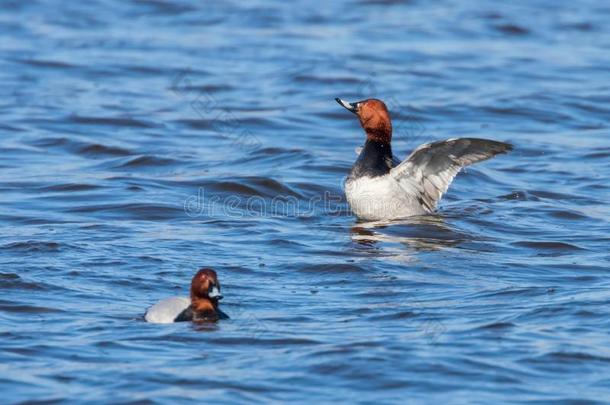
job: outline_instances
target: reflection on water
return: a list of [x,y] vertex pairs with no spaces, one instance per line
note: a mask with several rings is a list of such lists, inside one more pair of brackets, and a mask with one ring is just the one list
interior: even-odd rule
[[[387,221],[361,221],[351,228],[351,237],[354,242],[370,247],[378,244],[387,250],[393,245],[402,245],[407,256],[421,251],[434,251],[457,246],[463,242],[472,239],[468,234],[456,230],[447,224],[442,216],[437,214]],[[397,248],[393,248],[394,254]]]

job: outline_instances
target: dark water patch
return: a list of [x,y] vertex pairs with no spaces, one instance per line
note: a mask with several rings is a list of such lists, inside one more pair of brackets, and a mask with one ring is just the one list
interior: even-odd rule
[[212,182],[207,181],[200,185],[212,191],[245,196],[256,196],[268,198],[283,197],[288,197],[303,198],[298,192],[292,189],[289,185],[272,178],[253,176],[251,177],[244,177],[232,179],[216,179]]
[[492,298],[506,296],[514,297],[516,296],[533,297],[543,295],[547,293],[547,289],[542,287],[525,287],[521,288],[515,287],[509,287],[501,290],[485,291],[476,294],[477,298]]
[[289,246],[293,248],[303,247],[307,245],[300,243],[299,243],[295,241],[285,240],[286,239],[281,239],[275,238],[277,239],[270,239],[268,243],[272,246],[282,247],[286,247]]
[[41,137],[29,142],[30,145],[35,146],[40,148],[44,148],[62,146],[70,143],[70,139],[66,137]]
[[150,256],[146,255],[142,255],[144,256],[140,256],[137,258],[143,261],[156,263],[160,263],[164,262],[164,259],[157,257]]
[[302,165],[304,160],[306,161],[312,159],[312,155],[306,151],[302,149],[267,148],[258,148],[249,154],[248,158],[239,160],[239,163],[254,162],[260,162],[262,165],[266,163],[271,164],[275,163],[280,164],[284,167],[292,165]]
[[539,199],[529,194],[525,191],[514,191],[510,193],[505,195],[499,196],[498,199],[509,201],[515,200],[520,201],[526,201],[531,200],[536,201]]
[[19,242],[14,242],[10,243],[0,246],[0,250],[6,250],[26,252],[43,252],[52,253],[59,252],[62,248],[62,244],[56,242],[48,241],[42,241],[31,240],[27,241]]
[[588,196],[568,194],[545,190],[530,190],[529,193],[534,196],[544,199],[559,200],[565,200],[573,202],[586,202],[590,201],[590,197]]
[[591,362],[610,363],[610,357],[603,356],[590,354],[591,353],[579,352],[560,351],[554,352],[547,353],[534,359],[528,360],[533,363],[558,362],[565,363],[567,367],[568,364],[579,364],[582,362]]
[[22,279],[19,275],[12,273],[0,273],[0,290],[7,289],[12,289],[35,290],[45,290],[45,288],[42,284],[34,282],[29,282]]
[[294,82],[306,85],[317,84],[334,84],[342,84],[356,86],[361,84],[359,80],[351,77],[323,77],[315,75],[301,74],[297,74],[292,79]]
[[585,215],[581,213],[572,211],[562,210],[549,210],[551,211],[547,211],[548,215],[558,219],[573,220],[584,220],[589,218]]
[[0,129],[1,131],[18,132],[24,132],[25,130],[25,129],[11,125],[8,125],[4,123],[0,123]]
[[70,183],[66,184],[59,184],[42,187],[38,190],[45,193],[49,192],[53,193],[57,192],[61,193],[68,192],[81,192],[95,190],[103,187],[92,184],[81,184]]
[[573,314],[574,310],[570,307],[569,303],[562,303],[564,304],[546,305],[539,305],[529,309],[526,311],[514,317],[514,322],[538,322],[550,317],[554,319],[564,319],[568,318]]
[[126,71],[130,73],[134,73],[139,75],[160,76],[168,74],[166,71],[153,67],[147,66],[129,65],[127,66],[119,66],[118,68]]
[[339,185],[333,188],[327,187],[321,184],[310,182],[298,182],[294,183],[291,183],[291,186],[298,190],[300,194],[307,198],[318,196],[324,196],[326,192],[337,196],[341,196],[342,192]]
[[69,220],[64,220],[56,218],[49,218],[48,216],[36,217],[21,215],[0,215],[0,220],[6,221],[8,223],[14,225],[38,225],[61,224],[69,223],[74,222]]
[[11,313],[30,314],[39,314],[60,313],[64,311],[54,308],[44,307],[40,306],[16,304],[11,302],[0,300],[0,311]]
[[175,164],[177,160],[169,158],[165,158],[158,156],[144,155],[124,160],[120,163],[112,167],[117,168],[133,168],[150,167],[154,167],[169,166]]
[[522,26],[512,23],[504,23],[502,24],[498,24],[493,26],[495,30],[504,34],[516,36],[523,36],[529,34],[530,30]]
[[413,3],[413,0],[360,0],[359,3],[367,5],[377,6],[380,5],[408,5]]
[[210,101],[210,103],[214,103],[213,98],[213,94],[221,92],[227,92],[233,90],[235,87],[227,83],[213,83],[197,85],[192,85],[181,83],[179,88],[171,88],[170,90],[177,92],[184,95],[189,94],[195,95],[198,99],[207,95],[210,98],[203,98],[204,102],[206,100]]
[[401,311],[399,312],[394,312],[396,313],[378,315],[374,317],[374,319],[381,322],[382,321],[397,321],[401,320],[414,318],[418,316],[418,314],[414,312],[410,311]]
[[516,324],[509,322],[493,322],[495,323],[490,323],[482,326],[478,329],[484,330],[499,331],[506,331],[514,328]]
[[183,208],[178,206],[171,206],[159,204],[133,203],[125,203],[123,204],[95,204],[79,207],[74,207],[66,210],[66,212],[80,214],[100,214],[105,217],[127,218],[139,220],[154,221],[160,221],[170,219],[183,218],[185,215]]
[[159,126],[151,122],[133,118],[119,117],[99,117],[87,116],[71,115],[65,120],[73,123],[86,125],[97,126],[123,127],[128,128],[154,128]]
[[588,153],[583,156],[584,159],[600,159],[609,158],[610,156],[610,148],[601,148],[593,152]]
[[566,113],[563,113],[555,111],[542,110],[531,107],[524,107],[511,106],[507,107],[486,107],[482,110],[493,115],[512,117],[525,119],[529,119],[543,123],[550,124],[560,122],[564,120],[568,121],[572,121],[572,117]]
[[65,62],[61,61],[48,60],[40,59],[18,59],[14,62],[38,68],[43,68],[63,70],[72,70],[77,68],[78,66]]
[[580,22],[570,22],[560,23],[558,27],[561,29],[567,30],[571,30],[585,32],[589,32],[597,30],[595,24],[589,21],[582,21]]
[[523,247],[535,250],[544,251],[555,251],[558,253],[583,251],[587,249],[585,249],[576,245],[564,242],[546,241],[519,241],[511,243],[514,246]]
[[133,0],[134,4],[136,4],[147,8],[147,15],[152,12],[153,14],[157,14],[162,16],[166,16],[171,15],[176,16],[192,12],[197,10],[197,8],[183,3],[176,3],[167,1],[157,0]]
[[176,123],[190,128],[199,130],[206,129],[213,129],[217,122],[216,120],[212,119],[205,119],[202,118],[198,119],[182,119],[174,121]]
[[302,338],[272,338],[252,337],[230,338],[215,338],[211,337],[208,341],[220,346],[243,345],[258,347],[262,347],[267,346],[276,347],[280,346],[284,347],[299,346],[312,346],[322,343],[314,339]]
[[128,150],[123,148],[103,145],[99,144],[89,144],[82,147],[78,149],[78,153],[85,156],[95,157],[116,156],[126,156],[132,153]]
[[305,266],[300,268],[299,271],[309,273],[331,274],[352,273],[359,273],[366,272],[366,269],[356,265],[348,264],[322,264]]
[[303,169],[308,170],[315,172],[320,172],[328,174],[335,174],[340,177],[344,177],[349,172],[351,165],[345,164],[336,165],[322,164],[315,164],[307,163],[301,166]]
[[578,317],[587,318],[601,318],[604,316],[603,315],[597,312],[594,312],[586,310],[582,310],[581,311],[577,311],[574,315]]
[[[566,106],[580,110],[587,113],[593,113],[597,115],[601,118],[605,118],[610,116],[610,109],[604,107],[608,101],[607,99],[601,100],[596,100],[592,102],[592,100],[584,99],[578,99],[578,100],[566,103]],[[587,125],[592,125],[591,123]]]

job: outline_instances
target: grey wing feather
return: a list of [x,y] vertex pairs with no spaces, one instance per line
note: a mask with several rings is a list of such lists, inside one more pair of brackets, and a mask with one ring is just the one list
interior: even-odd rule
[[489,140],[472,138],[460,138],[436,142],[422,145],[412,152],[410,156],[391,171],[392,176],[408,191],[416,191],[418,199],[425,209],[429,212],[433,211],[455,177],[463,167],[488,159],[498,154],[512,150],[512,146],[507,143]]

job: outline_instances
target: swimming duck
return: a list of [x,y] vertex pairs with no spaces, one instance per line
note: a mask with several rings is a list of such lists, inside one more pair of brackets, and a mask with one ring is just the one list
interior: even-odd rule
[[456,138],[425,144],[418,147],[402,163],[395,158],[391,150],[392,125],[388,110],[383,101],[376,99],[368,99],[352,103],[336,98],[339,104],[358,116],[360,123],[366,134],[366,141],[345,183],[345,194],[351,209],[358,218],[369,220],[387,220],[425,214],[433,212],[454,178],[463,167],[488,159],[498,154],[512,150],[512,146],[507,143],[484,139],[470,138]]
[[220,285],[215,271],[209,268],[202,268],[192,278],[190,290],[190,299],[183,297],[174,297],[163,300],[154,305],[148,309],[145,315],[145,321],[153,323],[167,323],[188,321],[199,322],[215,322],[220,319],[228,319],[229,317],[219,309],[219,302],[223,297],[220,291]]

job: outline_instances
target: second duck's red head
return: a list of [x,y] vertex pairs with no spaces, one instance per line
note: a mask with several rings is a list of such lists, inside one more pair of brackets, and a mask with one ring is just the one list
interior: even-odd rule
[[220,291],[220,284],[218,281],[217,275],[215,271],[209,268],[201,268],[194,276],[191,283],[190,294],[192,303],[195,304],[199,301],[211,301],[215,308],[218,304],[218,302],[223,297]]
[[392,125],[388,109],[383,101],[373,98],[351,103],[338,98],[334,99],[341,105],[358,116],[362,127],[365,131],[367,135],[366,139],[382,143],[390,144],[392,135]]

